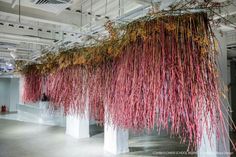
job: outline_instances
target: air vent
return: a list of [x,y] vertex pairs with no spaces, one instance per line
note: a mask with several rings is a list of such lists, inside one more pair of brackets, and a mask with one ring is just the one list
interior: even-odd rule
[[36,0],[35,3],[36,4],[40,4],[38,5],[43,4],[65,4],[70,2],[72,0]]
[[51,12],[58,14],[64,10],[72,5],[72,1],[74,0],[33,0],[32,2],[34,7],[38,9],[46,11]]

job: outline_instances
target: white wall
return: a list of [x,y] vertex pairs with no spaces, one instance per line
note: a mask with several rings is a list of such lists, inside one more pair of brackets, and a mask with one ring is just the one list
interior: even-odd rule
[[10,97],[10,111],[14,111],[18,110],[16,108],[16,104],[20,103],[19,102],[19,79],[17,78],[14,78],[10,79],[10,86],[9,91],[10,89],[9,93]]
[[19,79],[19,104],[24,104],[22,100],[23,90],[24,83],[24,79],[22,75]]
[[9,93],[10,79],[6,78],[0,78],[0,106],[5,105],[9,108],[10,106],[10,97]]
[[16,104],[20,103],[19,102],[19,79],[17,78],[0,78],[0,106],[5,105],[7,106],[8,110],[12,111],[16,111]]

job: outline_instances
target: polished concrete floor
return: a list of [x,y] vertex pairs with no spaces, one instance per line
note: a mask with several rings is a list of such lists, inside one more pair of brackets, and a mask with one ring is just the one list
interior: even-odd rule
[[[0,119],[0,157],[111,157],[115,156],[109,153],[103,151],[103,134],[101,128],[91,127],[91,138],[79,140],[74,139],[64,134],[65,128],[60,127],[40,125],[31,123],[22,122],[3,119]],[[167,136],[148,135],[130,135],[129,146],[130,152],[116,156],[127,157],[132,157],[136,156],[141,157],[146,157],[155,156],[159,157],[196,156],[194,155],[178,155],[173,153],[177,152],[186,151],[186,146],[178,143],[180,142],[175,139],[171,139]],[[169,155],[166,155],[168,151]]]

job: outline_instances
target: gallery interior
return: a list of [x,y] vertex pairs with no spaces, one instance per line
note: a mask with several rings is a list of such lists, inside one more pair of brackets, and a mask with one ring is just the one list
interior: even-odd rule
[[149,157],[155,156],[160,157],[230,157],[236,156],[236,18],[236,0],[230,0],[0,0],[0,157]]

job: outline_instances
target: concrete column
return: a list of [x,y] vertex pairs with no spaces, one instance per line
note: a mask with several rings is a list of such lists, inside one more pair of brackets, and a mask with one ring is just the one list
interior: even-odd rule
[[[228,157],[230,152],[230,146],[228,138],[224,138],[226,137],[223,135],[221,135],[221,139],[219,140],[218,141],[215,134],[213,134],[211,139],[208,139],[208,137],[206,133],[206,128],[204,128],[204,134],[202,140],[201,145],[198,149],[198,157]],[[227,51],[226,35],[224,34],[222,34],[217,31],[215,31],[215,34],[218,40],[219,44],[219,50],[220,52],[218,60],[219,72],[221,72],[221,81],[224,81],[225,86],[227,82]],[[229,107],[228,101],[224,98],[222,98],[222,102],[226,105],[222,109],[223,112],[226,116],[228,111],[224,109]],[[228,129],[227,133],[229,134],[229,127],[226,121],[225,123],[227,131]],[[224,94],[227,96],[227,93]]]
[[14,112],[18,110],[17,109],[16,107],[18,103],[19,105],[19,78],[11,78],[10,81],[10,89],[9,87],[10,93],[9,91],[10,99],[10,105],[9,110],[10,112]]
[[[220,153],[216,156],[221,157],[229,157],[230,151],[230,143],[228,138],[229,136],[229,126],[227,121],[229,121],[229,111],[226,109],[230,109],[231,107],[228,101],[228,94],[226,89],[225,91],[223,91],[226,98],[224,97],[222,97],[222,102],[223,102],[225,107],[222,107],[222,110],[223,114],[228,115],[227,119],[225,119],[225,124],[227,132],[227,136],[225,137],[222,135],[220,140],[217,141],[217,151]],[[227,34],[223,33],[224,34],[217,32],[215,34],[219,42],[219,48],[221,53],[218,58],[219,62],[218,64],[220,68],[221,76],[222,78],[220,79],[224,82],[224,86],[228,87],[227,86],[227,42],[226,35]]]
[[128,143],[128,130],[124,130],[112,125],[112,124],[107,123],[107,117],[105,117],[106,123],[105,121],[104,128],[104,150],[110,153],[115,154],[119,154],[129,152]]
[[24,104],[22,100],[23,92],[24,84],[24,80],[23,76],[20,76],[19,81],[19,102],[20,104]]
[[88,92],[87,90],[86,97],[86,107],[84,115],[71,114],[66,116],[66,134],[71,136],[77,139],[88,138],[90,137],[89,130],[89,110],[88,101],[89,99]]
[[198,149],[198,157],[217,157],[217,147],[216,134],[213,134],[211,137],[211,139],[208,139],[208,136],[206,131],[206,127],[204,127],[202,141],[201,140],[201,145]]
[[234,111],[233,115],[231,112],[231,116],[234,122],[236,122],[236,113],[235,115],[236,107],[236,96],[235,98],[236,92],[236,63],[235,61],[231,61],[230,64],[230,75],[231,79],[230,84],[230,86],[231,84],[230,89],[231,103],[230,103],[232,106],[232,110]]
[[66,134],[71,136],[77,139],[88,138],[89,138],[89,117],[87,113],[86,115],[82,117],[78,115],[74,114],[71,115],[67,115],[66,118]]
[[45,120],[50,119],[48,118],[52,115],[51,114],[49,111],[49,102],[47,101],[40,101],[39,104],[40,120],[41,121],[43,122]]

